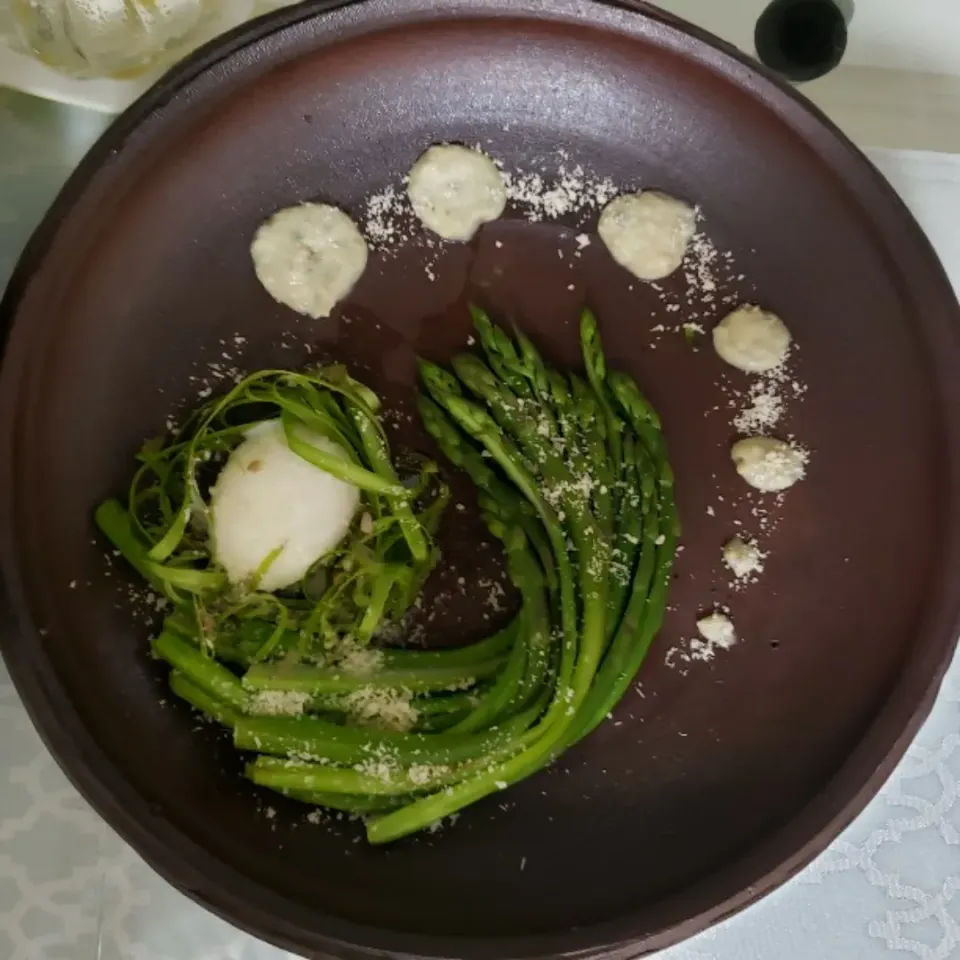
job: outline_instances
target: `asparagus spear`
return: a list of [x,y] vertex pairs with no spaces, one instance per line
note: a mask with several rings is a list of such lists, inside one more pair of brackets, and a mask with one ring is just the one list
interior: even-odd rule
[[414,693],[454,690],[473,685],[477,680],[497,674],[504,666],[505,658],[500,656],[465,666],[418,666],[407,669],[379,670],[369,676],[352,675],[337,667],[318,667],[307,664],[253,664],[244,675],[241,684],[248,690],[267,690],[300,692],[315,696],[343,695],[364,687],[406,690]]
[[481,344],[488,359],[490,366],[498,376],[517,396],[524,397],[530,395],[531,388],[522,375],[517,372],[519,358],[514,344],[503,330],[493,324],[486,312],[471,303],[469,309]]
[[549,545],[538,517],[528,502],[521,498],[510,485],[502,481],[476,448],[464,437],[439,406],[427,397],[421,396],[418,401],[422,421],[429,434],[433,437],[443,454],[455,465],[463,469],[478,488],[481,504],[490,514],[495,513],[504,523],[518,523],[538,555],[550,590],[556,590],[557,581]]
[[240,681],[231,671],[203,653],[196,647],[170,631],[164,630],[151,642],[151,648],[157,657],[165,660],[195,686],[226,706],[241,710],[245,709],[249,696]]
[[528,549],[525,537],[519,527],[508,528],[492,517],[488,522],[493,532],[503,540],[506,551],[508,568],[511,578],[523,597],[518,641],[505,668],[494,685],[480,700],[475,710],[450,730],[454,732],[467,732],[484,728],[514,714],[539,693],[549,664],[551,634],[543,573]]

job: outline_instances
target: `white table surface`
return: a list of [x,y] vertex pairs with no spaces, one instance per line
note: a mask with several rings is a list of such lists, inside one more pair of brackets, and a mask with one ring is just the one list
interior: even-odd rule
[[[659,955],[665,960],[888,960],[895,956],[937,960],[960,959],[960,657],[953,665],[931,717],[890,781],[854,824],[803,874],[747,911],[693,940]],[[293,956],[253,939],[205,912],[159,878],[78,796],[41,743],[0,664],[0,960],[277,960]],[[4,282],[19,250],[61,182],[106,121],[95,115],[0,92],[0,286]],[[960,290],[960,156],[875,149],[870,156],[900,192],[927,231]]]

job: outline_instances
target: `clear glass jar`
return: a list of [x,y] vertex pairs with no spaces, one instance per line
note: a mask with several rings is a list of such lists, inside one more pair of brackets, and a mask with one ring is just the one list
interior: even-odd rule
[[33,56],[46,65],[72,76],[87,78],[129,78],[172,62],[215,35],[267,10],[291,4],[295,0],[0,0],[0,19],[16,48]]

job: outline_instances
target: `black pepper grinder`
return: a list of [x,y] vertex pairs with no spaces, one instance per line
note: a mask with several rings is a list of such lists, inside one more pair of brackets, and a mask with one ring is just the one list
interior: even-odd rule
[[760,61],[794,83],[809,81],[824,76],[839,64],[846,49],[848,34],[848,25],[853,12],[853,0],[773,0],[757,20],[755,31],[755,47]]

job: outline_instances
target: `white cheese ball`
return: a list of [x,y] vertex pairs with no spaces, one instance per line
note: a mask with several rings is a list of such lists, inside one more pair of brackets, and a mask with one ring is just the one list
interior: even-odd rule
[[747,373],[765,373],[777,368],[786,358],[791,342],[791,336],[787,327],[779,317],[754,305],[743,305],[726,316],[713,330],[713,341],[716,352],[725,362]]
[[661,279],[673,273],[681,264],[696,230],[696,214],[692,207],[666,194],[655,191],[647,191],[618,196],[606,205],[600,216],[598,227],[598,234],[615,260],[637,278],[648,281]]
[[[290,449],[279,419],[257,424],[231,453],[211,492],[210,507],[213,557],[223,567],[230,582],[240,584],[250,580],[273,551],[282,548],[259,581],[259,588],[271,592],[298,583],[316,561],[339,543],[347,533],[360,501],[358,489],[308,462]],[[347,458],[345,452],[335,443],[304,429],[298,429],[298,436],[316,448]]]
[[736,633],[732,620],[723,613],[715,612],[697,620],[697,628],[702,638],[712,645],[724,649],[728,649],[736,643]]
[[738,474],[750,485],[763,492],[777,492],[787,489],[804,477],[808,456],[805,451],[777,438],[757,436],[740,440],[734,444],[731,450],[731,456]]
[[266,291],[277,301],[300,313],[315,319],[329,316],[335,305],[348,295],[364,271],[368,255],[367,245],[357,227],[348,215],[336,207],[324,204],[305,203],[278,211],[258,228],[251,246],[251,254],[256,274]]
[[492,160],[482,152],[454,144],[441,144],[429,147],[411,169],[408,180],[408,195],[416,214],[425,227],[447,240],[468,241],[484,223],[497,219],[504,211],[507,199],[506,186],[500,171]]
[[743,579],[762,571],[764,555],[756,545],[745,541],[739,537],[734,537],[724,545],[722,553],[724,563],[737,579]]

